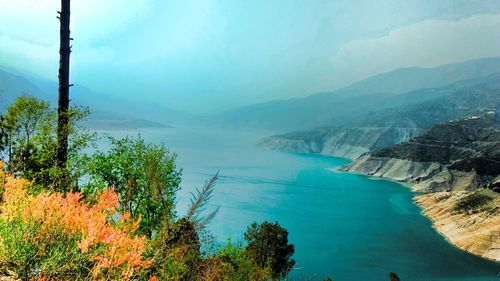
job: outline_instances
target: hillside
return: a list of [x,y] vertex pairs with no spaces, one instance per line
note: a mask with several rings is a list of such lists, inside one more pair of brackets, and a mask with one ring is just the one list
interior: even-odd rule
[[378,177],[388,178],[411,184],[413,191],[426,193],[415,198],[416,203],[423,208],[423,213],[432,220],[434,228],[446,237],[452,243],[467,252],[500,262],[500,240],[498,236],[500,228],[500,118],[495,112],[490,111],[482,115],[436,125],[421,135],[406,142],[366,154],[340,169],[346,171]]
[[[187,114],[157,105],[144,103],[138,104],[124,99],[118,96],[94,92],[94,91],[81,84],[76,84],[71,89],[71,100],[73,105],[82,106],[87,106],[93,109],[87,124],[91,129],[131,129],[157,127],[165,127],[169,124],[174,123],[189,118]],[[14,69],[2,70],[0,67],[0,112],[4,111],[8,105],[12,103],[16,97],[24,93],[48,101],[54,106],[57,104],[57,83],[31,73]]]
[[[395,105],[409,104],[417,102],[422,102],[430,98],[434,98],[435,94],[446,94],[457,89],[452,87],[446,89],[442,87],[456,83],[455,87],[462,88],[484,83],[482,79],[500,73],[500,58],[487,58],[429,68],[405,68],[382,74],[360,81],[350,86],[334,91],[314,94],[304,98],[272,101],[243,107],[207,117],[208,122],[230,127],[240,128],[251,127],[273,130],[279,132],[294,131],[319,127],[344,125],[346,121],[370,111],[375,111],[389,108]],[[430,88],[435,89],[441,89],[448,92],[441,93],[425,90]],[[397,96],[411,92],[411,98],[407,96],[399,97]]]
[[500,172],[500,126],[498,116],[491,111],[481,116],[474,116],[461,120],[444,123],[434,126],[423,134],[406,142],[379,150],[362,156],[342,169],[344,170],[374,176],[385,177],[414,184],[413,190],[429,192],[457,190],[475,190],[482,187],[497,189]]
[[[419,90],[406,93],[393,98],[394,106],[379,110],[366,112],[362,115],[346,118],[345,125],[293,132],[270,137],[262,140],[260,144],[268,148],[296,152],[317,153],[354,159],[367,152],[379,149],[409,140],[438,123],[461,118],[489,110],[500,111],[500,75],[494,75],[476,80],[461,81],[441,88]],[[400,103],[395,102],[396,98]]]

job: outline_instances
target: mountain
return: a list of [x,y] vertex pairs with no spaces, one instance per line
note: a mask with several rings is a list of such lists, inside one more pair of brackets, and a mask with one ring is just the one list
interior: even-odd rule
[[416,102],[431,98],[433,93],[428,91],[425,95],[419,91],[428,88],[436,89],[456,83],[461,87],[459,81],[471,86],[475,83],[481,83],[481,79],[500,73],[500,57],[495,58],[487,58],[452,64],[445,65],[433,68],[404,68],[371,77],[336,91],[314,94],[305,98],[272,101],[243,107],[221,113],[207,117],[208,122],[215,123],[231,127],[253,127],[283,132],[300,130],[326,126],[336,126],[341,125],[354,116],[359,116],[368,111],[375,111],[391,106],[390,102],[398,100],[397,96],[415,91],[412,95]]
[[12,103],[16,98],[18,96],[23,93],[27,93],[45,100],[49,100],[49,95],[47,94],[33,83],[21,76],[0,69],[0,111],[4,111],[8,105]]
[[[140,104],[129,101],[120,97],[96,92],[80,84],[75,84],[71,89],[70,96],[72,104],[80,106],[87,106],[91,108],[91,115],[88,121],[88,126],[95,129],[131,129],[151,127],[167,127],[163,123],[171,124],[189,118],[188,114],[170,109],[162,106],[145,102]],[[50,102],[53,106],[57,106],[57,92],[58,86],[57,82],[46,79],[29,72],[13,69],[5,68],[7,69],[0,69],[0,112],[5,110],[7,106],[13,102],[20,94],[25,93],[30,95]]]
[[295,152],[318,153],[354,159],[367,152],[375,150],[406,141],[422,133],[437,123],[458,119],[488,111],[500,112],[500,75],[496,74],[472,80],[460,81],[441,88],[416,90],[384,100],[388,106],[382,109],[366,112],[358,116],[346,118],[345,122],[338,126],[319,128],[276,135],[262,140],[260,144],[269,148]]
[[473,190],[483,187],[488,187],[500,191],[500,117],[492,110],[479,115],[471,116],[467,118],[435,125],[423,134],[408,141],[378,150],[360,157],[342,169],[352,172],[375,176],[385,177],[414,184],[413,190],[429,192],[457,190]]

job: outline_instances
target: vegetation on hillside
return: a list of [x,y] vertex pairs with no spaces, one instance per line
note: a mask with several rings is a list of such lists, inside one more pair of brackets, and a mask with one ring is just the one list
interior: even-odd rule
[[491,190],[485,189],[481,189],[467,195],[459,199],[455,205],[453,212],[458,213],[472,214],[481,212],[485,211],[493,213],[498,208],[499,200],[500,199],[498,194]]
[[206,182],[205,186],[194,195],[188,213],[182,216],[175,212],[176,195],[181,181],[182,170],[176,166],[175,155],[162,145],[147,144],[142,138],[109,138],[110,146],[106,151],[99,151],[96,146],[97,137],[78,124],[88,114],[88,110],[74,108],[70,110],[69,147],[67,177],[69,186],[63,189],[55,188],[61,172],[56,160],[57,147],[56,114],[48,103],[23,94],[8,108],[0,122],[0,196],[0,270],[23,280],[278,280],[286,278],[295,263],[291,258],[295,249],[288,241],[288,232],[277,223],[254,223],[245,234],[246,245],[231,242],[219,247],[208,247],[205,228],[215,213],[204,214],[204,208],[214,189],[217,175]]

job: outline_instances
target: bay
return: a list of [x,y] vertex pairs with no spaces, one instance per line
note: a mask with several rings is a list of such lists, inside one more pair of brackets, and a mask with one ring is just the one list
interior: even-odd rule
[[203,182],[219,170],[220,176],[215,191],[206,212],[219,208],[218,214],[208,227],[219,243],[225,243],[228,238],[233,242],[242,241],[247,226],[253,222],[276,221],[289,230],[289,241],[295,245],[296,268],[290,274],[290,280],[322,280],[328,276],[337,281],[348,280],[388,280],[389,272],[396,272],[402,280],[436,280],[449,281],[472,280],[500,280],[500,264],[479,258],[455,248],[433,229],[430,222],[413,202],[414,194],[406,187],[398,183],[335,171],[336,167],[346,164],[350,160],[317,155],[296,154],[267,150],[254,144],[267,133],[197,126],[182,127],[111,133],[116,136],[140,134],[148,142],[163,143],[178,155],[177,165],[183,168],[182,188],[178,194],[178,215],[182,216],[186,211],[191,193],[202,187]]

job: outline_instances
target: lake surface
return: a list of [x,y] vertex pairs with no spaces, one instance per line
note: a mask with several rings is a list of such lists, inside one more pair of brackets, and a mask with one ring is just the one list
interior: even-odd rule
[[[218,215],[208,227],[221,243],[230,237],[234,241],[240,241],[248,225],[254,221],[277,221],[289,230],[289,239],[295,246],[296,269],[291,272],[290,280],[322,280],[329,275],[334,281],[353,280],[388,280],[388,272],[397,272],[402,281],[417,280],[446,280],[453,281],[500,280],[500,264],[487,261],[468,254],[454,247],[432,229],[430,221],[421,214],[419,208],[412,203],[413,194],[406,187],[393,182],[340,172],[334,172],[334,168],[349,162],[348,160],[315,155],[301,155],[267,150],[254,145],[261,135],[254,133],[214,128],[191,127],[151,130],[141,130],[140,134],[148,141],[165,144],[178,154],[178,165],[184,169],[182,188],[178,195],[178,215],[184,214],[191,192],[219,170],[221,175],[208,209],[220,208]],[[113,135],[124,135],[122,131]],[[139,132],[127,132],[132,135]]]

